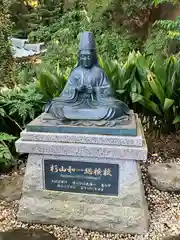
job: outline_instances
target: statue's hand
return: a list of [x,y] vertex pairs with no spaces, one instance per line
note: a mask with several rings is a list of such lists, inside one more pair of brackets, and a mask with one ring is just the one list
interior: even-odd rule
[[84,85],[78,85],[80,86],[76,86],[78,87],[76,88],[78,92],[80,92],[84,91],[84,87],[85,89]]
[[93,91],[93,89],[91,85],[90,85],[88,86],[87,87],[87,93],[91,94]]

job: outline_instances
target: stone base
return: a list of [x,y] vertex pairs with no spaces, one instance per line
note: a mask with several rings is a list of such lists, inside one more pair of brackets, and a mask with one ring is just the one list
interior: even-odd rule
[[[136,116],[134,124],[136,132],[136,136],[124,136],[100,134],[89,134],[83,133],[84,126],[77,126],[77,133],[64,133],[62,125],[59,129],[60,132],[43,132],[34,132],[27,128],[26,131],[22,132],[21,137],[16,143],[16,151],[23,153],[29,153],[29,155],[24,182],[22,198],[19,205],[18,219],[27,222],[76,226],[87,229],[118,233],[136,233],[143,234],[148,231],[148,211],[146,203],[139,165],[139,161],[147,159],[147,147],[140,121]],[[36,123],[29,123],[30,127],[35,127]],[[43,130],[43,122],[38,126]],[[73,172],[68,173],[68,169],[73,169]],[[104,127],[96,127],[104,131]],[[93,171],[89,177],[89,170]],[[50,165],[46,166],[48,160]],[[48,127],[52,129],[54,125]],[[125,124],[124,129],[128,128]],[[56,182],[56,188],[53,186]],[[71,180],[67,179],[67,175]],[[48,189],[58,190],[53,191]],[[70,129],[72,127],[66,126]]]
[[[20,203],[18,215],[18,220],[25,222],[36,223],[75,226],[87,229],[109,232],[118,233],[122,232],[144,234],[148,231],[148,211],[146,202],[144,192],[139,165],[139,162],[132,160],[123,160],[114,162],[119,164],[119,191],[118,196],[109,196],[90,194],[85,194],[44,190],[43,171],[43,159],[47,157],[47,155],[43,155],[30,154],[29,156],[24,180],[23,193]],[[49,159],[61,160],[66,158],[64,156],[48,155]],[[105,158],[104,162],[108,162],[109,160]],[[91,162],[96,162],[92,157]],[[71,161],[74,159],[66,157]]]

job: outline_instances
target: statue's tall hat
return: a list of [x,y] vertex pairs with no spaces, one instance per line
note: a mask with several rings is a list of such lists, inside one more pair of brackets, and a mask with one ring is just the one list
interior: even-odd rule
[[85,32],[81,33],[81,35],[79,49],[80,51],[85,50],[95,50],[96,48],[94,37],[92,32]]

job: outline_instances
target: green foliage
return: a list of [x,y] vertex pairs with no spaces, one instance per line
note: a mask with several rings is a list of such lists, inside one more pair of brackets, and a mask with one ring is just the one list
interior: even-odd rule
[[11,20],[15,23],[13,30],[13,36],[26,38],[29,31],[28,26],[28,21],[26,17],[26,16],[32,9],[32,8],[28,3],[28,1],[20,0],[11,0],[11,3],[9,7],[9,11],[11,16]]
[[126,102],[126,103],[131,105],[133,101],[132,100],[134,97],[134,93],[136,93],[148,95],[148,88],[145,93],[145,88],[147,88],[146,84],[147,79],[147,75],[149,71],[149,63],[147,59],[142,55],[138,52],[137,53],[133,51],[133,52],[129,54],[127,61],[123,64],[123,63],[116,60],[112,61],[106,60],[107,61],[100,60],[101,65],[105,70],[107,74],[111,80],[112,85],[114,89],[117,93],[117,95],[121,100]]
[[[180,27],[179,29],[180,23],[180,17],[177,17],[176,20],[159,20],[154,22],[151,32],[148,37],[146,42],[144,44],[144,49],[146,54],[155,57],[158,55],[163,53],[166,57],[170,56],[172,54],[177,54],[180,50]],[[152,0],[155,5],[155,7],[159,5],[163,5],[164,3],[165,7],[168,2],[171,7],[174,3],[178,8],[179,0]]]
[[28,22],[29,28],[32,30],[30,31],[38,29],[39,27],[48,26],[56,22],[62,14],[63,8],[62,10],[63,5],[63,1],[57,0],[47,0],[49,1],[44,0],[40,2],[36,8],[33,8],[31,12],[25,15],[26,18]]
[[[116,93],[116,97],[125,102],[148,123],[148,128],[156,129],[159,131],[166,132],[173,131],[179,128],[180,110],[180,61],[173,56],[172,56],[167,59],[159,56],[153,61],[149,59],[144,55],[139,52],[134,51],[129,54],[128,59],[124,62],[116,60],[110,60],[107,58],[99,57],[100,64],[110,79],[112,86]],[[36,84],[37,89],[44,97],[44,99],[49,100],[56,96],[59,96],[68,78],[71,68],[68,68],[64,73],[61,68],[58,62],[51,73],[47,66],[41,66],[37,73]]]
[[54,23],[50,26],[42,26],[36,31],[31,32],[29,36],[31,41],[43,41],[48,42],[47,47],[47,51],[42,58],[43,63],[51,66],[51,71],[53,71],[53,66],[58,61],[62,71],[68,67],[72,68],[76,64],[77,58],[78,47],[79,39],[79,33],[88,30],[93,31],[96,37],[97,47],[98,45],[98,51],[101,56],[107,56],[111,59],[125,59],[130,51],[135,48],[136,49],[140,43],[140,42],[127,36],[124,29],[118,32],[112,27],[107,29],[102,21],[100,25],[94,23],[93,17],[85,10],[74,10],[64,13],[63,15],[58,21]]
[[5,166],[9,166],[14,164],[15,162],[15,160],[12,154],[10,148],[10,144],[17,138],[13,136],[5,133],[0,133],[0,164],[4,164]]
[[154,23],[151,35],[147,40],[145,43],[145,47],[144,50],[146,54],[146,55],[150,56],[154,58],[158,55],[163,55],[167,57],[171,54],[177,54],[180,50],[180,27],[179,29],[180,23],[180,17],[177,17],[176,21],[172,21],[168,20],[157,21]]
[[[16,152],[15,154],[14,142],[16,138],[13,136],[19,137],[20,132],[23,130],[24,126],[41,113],[45,103],[43,95],[37,91],[35,83],[30,83],[27,85],[19,85],[12,89],[6,87],[0,88],[0,133],[0,149],[0,165],[11,166],[17,163],[15,158]],[[7,132],[14,135],[14,136],[10,135],[4,132]]]
[[48,67],[44,67],[44,66],[38,69],[37,73],[36,82],[36,86],[39,92],[43,95],[46,100],[50,100],[54,97],[60,96],[59,95],[63,89],[67,80],[68,76],[70,72],[70,69],[67,68],[65,73],[62,73],[60,69],[59,63],[57,63],[56,67],[53,72],[48,71]]
[[93,17],[96,20],[100,18],[109,11],[113,11],[118,9],[121,14],[123,13],[124,17],[127,16],[127,17],[134,16],[141,11],[146,9],[152,5],[152,2],[148,0],[143,0],[139,1],[135,0],[128,0],[124,1],[118,0],[102,0],[98,1],[92,0],[87,0],[86,6],[88,11]]
[[166,20],[160,21],[158,21],[154,24],[159,28],[165,30],[167,34],[168,39],[171,39],[180,41],[180,17],[177,17],[175,21]]
[[104,15],[107,10],[111,8],[113,3],[114,3],[114,0],[101,0],[97,1],[93,0],[87,0],[86,3],[86,7],[88,12],[92,17],[93,15],[93,21],[95,22],[99,22],[99,19]]
[[61,46],[61,42],[57,40],[52,40],[49,44],[47,48],[47,52],[45,54],[42,58],[43,64],[48,66],[48,68],[52,73],[58,61],[60,67],[62,70],[63,71],[68,67],[72,68],[76,63],[77,59],[77,43],[76,43],[73,45],[69,45],[66,43],[62,45]]
[[41,113],[43,104],[45,103],[43,99],[43,95],[37,92],[34,82],[30,84],[25,86],[18,86],[13,89],[7,88],[2,88],[0,94],[0,113],[3,118],[7,118],[8,119],[21,129],[28,122],[33,119],[40,113]]
[[158,4],[167,3],[178,4],[179,2],[179,0],[153,0],[153,2],[155,5],[156,7]]
[[113,87],[119,95],[118,96],[119,98],[129,104],[130,107],[140,114],[142,118],[148,119],[148,124],[150,128],[154,129],[158,129],[158,131],[166,132],[170,132],[175,130],[179,125],[173,125],[179,123],[180,107],[180,102],[179,98],[180,94],[180,61],[176,59],[172,55],[169,59],[164,59],[158,56],[155,61],[152,62],[146,59],[147,58],[139,53],[132,52],[129,56],[127,61],[123,64],[121,64],[117,61],[103,61],[101,58],[101,65],[105,70],[112,82]]
[[[156,57],[156,59],[152,61],[139,52],[132,51],[125,62],[118,60],[111,60],[107,57],[99,57],[100,64],[110,79],[112,86],[116,93],[116,97],[125,102],[144,119],[148,122],[148,127],[164,131],[164,132],[173,131],[177,128],[180,114],[180,71],[180,61],[173,56],[172,56],[167,59],[160,56]],[[51,64],[41,65],[37,70],[35,82],[37,93],[39,92],[44,100],[49,100],[59,95],[64,87],[73,66],[63,71],[59,62],[56,62],[51,69]],[[31,104],[36,108],[35,103]]]
[[0,86],[2,86],[4,84],[10,83],[11,69],[12,59],[10,45],[8,38],[11,34],[12,27],[12,23],[11,23],[9,14],[8,9],[10,2],[7,0],[2,0],[0,6],[0,80],[1,78]]
[[149,38],[147,38],[146,42],[144,44],[144,51],[146,55],[147,56],[151,58],[156,58],[156,56],[160,54],[161,55],[168,56],[167,50],[168,48],[168,38],[166,33],[167,32],[162,29],[156,28],[154,27]]
[[33,63],[24,62],[14,63],[12,70],[13,70],[13,74],[12,74],[15,84],[15,86],[20,85],[28,85],[28,84],[33,82],[33,78],[35,77],[36,73],[36,68],[33,64]]

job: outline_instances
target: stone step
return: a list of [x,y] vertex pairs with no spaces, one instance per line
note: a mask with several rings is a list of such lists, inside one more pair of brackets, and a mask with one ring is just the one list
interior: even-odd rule
[[24,141],[20,138],[16,143],[16,151],[20,153],[44,154],[53,155],[69,156],[80,157],[89,157],[100,158],[100,160],[104,159],[114,159],[119,160],[123,159],[130,160],[146,160],[147,158],[147,147],[145,141],[143,146],[142,147],[120,146],[104,145],[88,144],[82,144],[51,142],[28,141]]

